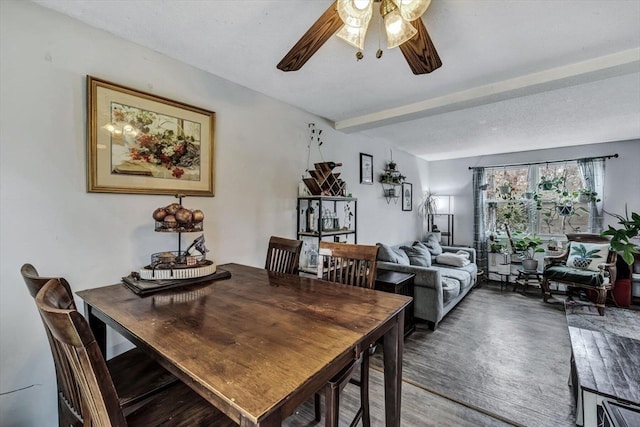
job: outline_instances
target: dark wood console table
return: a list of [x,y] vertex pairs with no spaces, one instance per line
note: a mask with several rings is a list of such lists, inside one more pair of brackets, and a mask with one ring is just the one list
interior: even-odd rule
[[[413,283],[415,274],[406,273],[384,270],[377,270],[375,285],[375,290],[378,290],[391,293],[414,297],[414,287]],[[412,333],[415,329],[415,322],[413,308],[413,300],[405,310],[405,318],[404,335],[405,337]]]

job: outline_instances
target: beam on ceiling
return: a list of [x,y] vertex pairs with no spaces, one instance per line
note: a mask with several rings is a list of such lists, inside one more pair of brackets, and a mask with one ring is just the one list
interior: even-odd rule
[[584,61],[478,87],[440,97],[368,114],[334,122],[335,129],[346,133],[350,133],[450,112],[543,92],[586,83],[632,73],[640,71],[640,47]]

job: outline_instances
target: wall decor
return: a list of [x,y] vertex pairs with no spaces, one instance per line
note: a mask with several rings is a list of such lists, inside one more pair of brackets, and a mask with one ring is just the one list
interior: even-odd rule
[[373,185],[373,156],[368,154],[360,153],[360,184],[366,184]]
[[410,183],[405,182],[403,183],[402,184],[402,210],[405,211],[412,211],[412,184]]
[[180,194],[194,196],[214,196],[214,139],[215,113],[196,107],[114,84],[91,76],[87,76],[88,144],[88,192],[148,194]]

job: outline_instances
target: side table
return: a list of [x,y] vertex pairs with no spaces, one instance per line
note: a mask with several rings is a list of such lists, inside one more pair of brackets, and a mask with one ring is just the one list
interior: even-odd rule
[[[514,283],[513,287],[513,291],[515,292],[518,284],[523,286],[523,293],[526,293],[526,290],[529,284],[536,285],[541,287],[541,283],[542,281],[541,277],[541,273],[536,270],[527,270],[521,267],[518,271],[518,276]],[[530,283],[531,278],[535,280],[535,282]]]
[[[415,274],[406,273],[384,270],[377,270],[377,272],[374,289],[386,292],[404,295],[414,297],[414,287],[413,283]],[[405,337],[412,333],[415,329],[415,323],[413,307],[413,302],[412,300],[405,312],[405,316],[404,335]]]

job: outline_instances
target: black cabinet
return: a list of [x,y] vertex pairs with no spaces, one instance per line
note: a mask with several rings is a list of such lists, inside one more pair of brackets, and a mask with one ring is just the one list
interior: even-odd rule
[[[414,297],[414,283],[415,274],[406,273],[384,270],[377,270],[375,285],[375,290],[385,291],[386,292]],[[415,329],[415,321],[413,311],[413,301],[410,302],[405,311],[405,316],[404,335],[405,337],[412,333]]]

